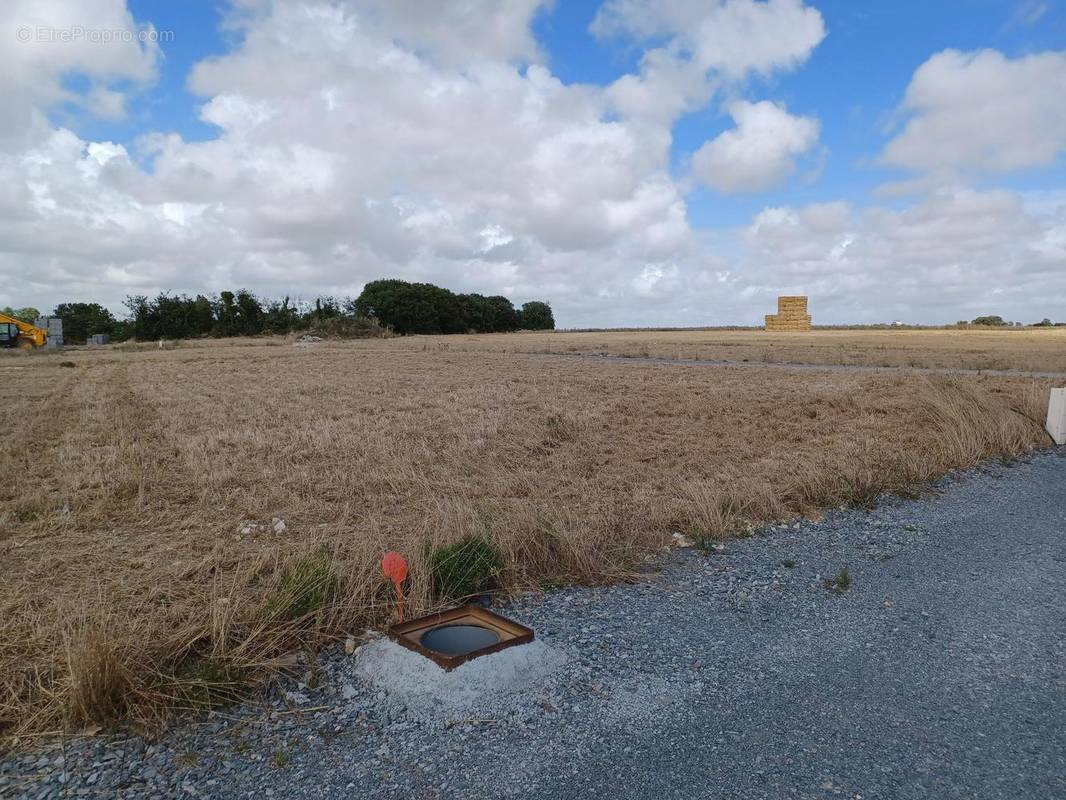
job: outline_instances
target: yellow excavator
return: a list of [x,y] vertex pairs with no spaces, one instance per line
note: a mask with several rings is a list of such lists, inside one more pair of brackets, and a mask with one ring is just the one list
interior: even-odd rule
[[45,346],[48,339],[48,332],[44,329],[10,316],[0,313],[0,347],[20,348],[25,349]]

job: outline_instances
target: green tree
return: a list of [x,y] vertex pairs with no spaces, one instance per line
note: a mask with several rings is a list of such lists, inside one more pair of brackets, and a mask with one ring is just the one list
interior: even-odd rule
[[264,315],[264,329],[274,333],[281,334],[290,332],[299,326],[301,322],[301,315],[299,309],[294,305],[290,304],[290,299],[287,295],[282,302],[274,301],[267,305]]
[[189,335],[198,336],[209,336],[214,326],[214,317],[212,300],[203,295],[197,295],[195,299],[191,301],[188,311],[188,325]]
[[212,332],[215,336],[224,337],[236,336],[238,333],[237,310],[234,293],[229,291],[222,291],[214,305],[215,326]]
[[238,326],[240,335],[257,335],[263,332],[264,324],[264,314],[262,306],[258,299],[248,290],[243,289],[238,291],[236,298],[236,303],[238,311]]
[[16,309],[9,307],[4,307],[0,312],[8,316],[14,317],[24,322],[34,324],[37,318],[41,317],[41,313],[37,308],[31,307],[25,307]]
[[116,320],[109,310],[97,303],[82,303],[73,302],[56,305],[52,315],[62,319],[64,338],[66,342],[80,344],[95,334],[103,334],[112,335],[114,331]]
[[[346,303],[345,308],[354,315],[373,318],[400,334],[446,334],[469,332],[497,332],[514,331],[527,324],[522,312],[515,309],[510,300],[501,296],[484,296],[480,294],[457,294],[429,283],[415,283],[394,279],[383,279],[367,283],[357,300]],[[555,327],[550,308],[546,303],[535,301],[530,305],[530,324],[535,324],[541,330]]]
[[518,330],[520,326],[520,315],[513,305],[507,298],[500,296],[492,296],[487,298],[493,310],[492,331],[497,332],[506,332]]
[[475,293],[456,295],[461,310],[466,331],[472,331],[478,333],[495,331],[494,327],[496,319],[496,309],[493,303],[483,295]]
[[424,290],[425,284],[413,284],[395,278],[369,282],[352,306],[359,315],[375,318],[400,334],[434,334],[442,332],[437,306],[430,294]]
[[551,307],[544,301],[531,301],[523,304],[520,314],[521,318],[521,328],[528,330],[555,330],[555,323]]
[[267,321],[267,316],[257,298],[245,288],[235,293],[228,291],[221,292],[218,301],[214,304],[215,324],[212,333],[216,336],[225,337],[245,335],[255,335],[263,332]]
[[152,313],[147,296],[143,295],[129,295],[124,302],[129,313],[128,326],[127,325],[129,336],[138,340],[146,341],[159,338],[156,330],[157,321]]
[[1008,324],[1000,315],[989,315],[985,316],[979,316],[972,321],[972,325],[989,326],[996,326],[994,327],[1007,326]]

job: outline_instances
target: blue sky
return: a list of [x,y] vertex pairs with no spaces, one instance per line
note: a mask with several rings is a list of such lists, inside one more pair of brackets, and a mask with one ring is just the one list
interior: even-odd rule
[[[89,291],[114,306],[130,291],[217,291],[237,281],[263,294],[288,293],[352,293],[381,273],[556,301],[564,323],[592,324],[694,324],[755,321],[775,291],[819,292],[826,321],[880,321],[890,312],[918,322],[953,319],[998,303],[1010,314],[1057,313],[1038,286],[1059,269],[1060,204],[1066,195],[1066,124],[1052,106],[1066,55],[1066,13],[1060,0],[973,0],[957,3],[730,0],[685,5],[656,0],[474,2],[431,12],[409,0],[257,0],[259,13],[236,18],[228,1],[101,0],[108,13],[88,20],[74,1],[57,3],[46,20],[29,0],[16,0],[0,24],[151,25],[172,35],[157,48],[57,50],[0,45],[16,83],[10,92],[49,122],[3,147],[38,149],[28,163],[55,162],[55,182],[79,173],[90,185],[46,187],[61,199],[34,203],[42,230],[80,224],[79,258],[47,248],[38,254],[52,278],[16,288],[41,303]],[[676,91],[690,94],[645,117],[633,87],[656,99]],[[857,297],[875,286],[894,299],[868,320]],[[762,62],[726,50],[747,35],[760,42]],[[123,113],[102,113],[93,98],[102,90],[121,97]],[[53,153],[64,130],[81,142],[80,152]],[[924,107],[906,107],[907,90],[921,76]],[[433,100],[442,85],[459,91],[454,110]],[[151,255],[146,230],[161,224],[161,256]],[[476,108],[502,113],[479,131]],[[513,126],[531,101],[543,116]],[[661,75],[646,71],[657,55],[668,65]],[[555,93],[537,77],[545,74],[566,88]],[[590,262],[603,284],[590,295]],[[264,236],[283,215],[283,234]],[[702,291],[714,296],[705,308],[694,300]],[[40,175],[25,184],[40,195]],[[913,266],[890,260],[905,251]],[[390,73],[381,63],[408,65]],[[199,262],[182,267],[193,249]]]
[[[876,164],[876,156],[899,122],[896,112],[913,71],[934,53],[949,48],[969,51],[992,48],[1014,57],[1066,46],[1066,13],[1054,2],[1037,20],[1025,21],[1023,11],[1043,5],[997,0],[964,0],[958,3],[932,3],[910,0],[888,3],[861,3],[832,0],[815,4],[823,16],[829,33],[801,70],[767,79],[753,78],[745,88],[748,93],[770,95],[784,102],[793,113],[818,115],[823,127],[824,161],[809,165],[808,175],[800,174],[784,187],[739,198],[723,198],[701,187],[688,198],[688,213],[694,225],[712,227],[744,223],[772,197],[774,203],[797,204],[834,200],[844,194],[860,202],[870,201],[872,189],[888,181],[906,178],[908,173]],[[220,0],[172,3],[155,0],[128,0],[135,19],[152,22],[158,30],[174,31],[174,40],[162,46],[164,56],[157,85],[134,96],[129,117],[117,123],[59,111],[55,118],[68,121],[86,138],[115,140],[132,147],[138,135],[151,131],[174,131],[191,140],[211,139],[219,129],[200,120],[198,110],[205,100],[189,91],[186,78],[197,61],[225,54],[241,37],[225,27],[228,5]],[[636,68],[642,51],[631,44],[598,40],[588,30],[601,4],[598,0],[559,0],[535,16],[532,27],[554,74],[565,82],[606,85]],[[674,173],[681,176],[693,152],[706,140],[729,128],[732,120],[714,104],[681,117],[674,126],[671,159]],[[1016,190],[1056,188],[1066,184],[1066,165],[1035,169],[1013,177],[1009,183]]]

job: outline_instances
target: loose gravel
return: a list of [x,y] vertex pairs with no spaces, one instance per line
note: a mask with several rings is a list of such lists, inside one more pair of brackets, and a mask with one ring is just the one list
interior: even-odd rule
[[[471,662],[467,681],[443,677],[372,637],[349,656],[338,646],[307,665],[305,681],[277,688],[247,705],[182,723],[154,742],[127,734],[68,739],[0,758],[0,796],[34,798],[451,798],[788,798],[1066,797],[1066,453],[1059,449],[1010,466],[996,464],[943,479],[921,500],[884,499],[873,512],[833,510],[821,521],[774,526],[709,553],[680,549],[649,563],[634,584],[526,595],[496,609],[536,629],[538,643]],[[846,565],[852,584],[845,590],[837,579]]]

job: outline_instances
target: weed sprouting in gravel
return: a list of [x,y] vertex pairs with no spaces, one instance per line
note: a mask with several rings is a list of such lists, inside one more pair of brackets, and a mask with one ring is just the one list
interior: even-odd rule
[[693,538],[697,550],[703,555],[708,557],[712,555],[716,552],[715,541],[712,537],[706,535],[696,534]]
[[877,506],[882,490],[880,486],[873,482],[869,483],[855,481],[849,484],[843,493],[844,502],[849,506],[869,511],[874,510]]
[[847,566],[843,565],[834,577],[824,579],[824,585],[830,591],[836,594],[843,594],[851,588],[853,583]]
[[179,760],[182,765],[188,767],[195,767],[200,763],[201,757],[197,751],[190,750],[185,752],[180,755]]
[[782,566],[786,569],[792,569],[797,566],[797,562],[792,559],[786,559],[782,561]]

